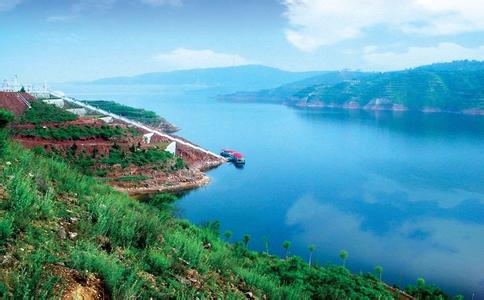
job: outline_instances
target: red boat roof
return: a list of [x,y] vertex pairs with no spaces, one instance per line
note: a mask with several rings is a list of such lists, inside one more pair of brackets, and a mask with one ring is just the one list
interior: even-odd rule
[[235,153],[237,151],[228,149],[223,149],[222,151],[231,153]]
[[241,153],[235,152],[234,151],[233,156],[236,158],[243,158],[243,155]]

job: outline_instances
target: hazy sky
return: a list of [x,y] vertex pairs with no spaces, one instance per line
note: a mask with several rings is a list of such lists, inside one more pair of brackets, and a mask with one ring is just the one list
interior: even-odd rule
[[193,68],[236,65],[252,63],[268,65],[289,70],[355,69],[374,70],[394,70],[433,62],[467,58],[484,60],[484,6],[481,0],[206,0],[0,0],[0,80],[16,74],[24,81],[63,81],[92,79],[109,76],[134,74],[146,72]]

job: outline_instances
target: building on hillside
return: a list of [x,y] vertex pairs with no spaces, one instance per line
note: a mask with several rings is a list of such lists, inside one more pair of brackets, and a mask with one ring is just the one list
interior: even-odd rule
[[25,110],[31,107],[30,103],[36,99],[29,94],[24,92],[0,92],[0,108],[11,112],[18,116],[22,114]]

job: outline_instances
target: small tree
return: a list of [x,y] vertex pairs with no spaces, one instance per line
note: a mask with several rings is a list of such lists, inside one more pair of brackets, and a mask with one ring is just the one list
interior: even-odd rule
[[0,110],[0,128],[5,128],[8,123],[14,120],[14,116],[11,112],[1,109]]
[[265,236],[262,237],[262,238],[264,245],[265,252],[268,256],[269,254],[269,247],[268,238]]
[[376,272],[379,276],[380,281],[382,280],[383,268],[382,266],[378,265],[376,267],[375,265],[374,271],[375,269],[375,274]]
[[224,237],[225,237],[227,242],[229,242],[231,237],[232,237],[232,232],[228,230],[224,232]]
[[339,254],[339,256],[342,260],[343,262],[343,267],[346,267],[346,260],[347,260],[349,253],[348,255],[348,251],[344,250],[341,250]]
[[420,299],[421,297],[422,292],[425,288],[426,282],[424,278],[421,277],[417,279],[417,298]]
[[421,277],[417,279],[417,287],[421,288],[425,286],[426,282],[424,278]]
[[19,92],[24,93],[26,92],[26,90],[24,86],[22,86],[20,90],[19,91]]
[[308,263],[309,267],[311,267],[312,261],[313,252],[316,250],[316,246],[312,244],[308,246],[308,250],[310,254],[309,253],[309,258]]
[[10,122],[14,119],[14,115],[11,112],[0,109],[0,156],[3,155],[6,149],[8,134],[7,129],[4,128],[8,125],[9,121]]
[[289,241],[284,241],[282,245],[282,246],[285,250],[285,258],[287,259],[288,257],[289,249],[291,245],[291,242]]
[[246,249],[247,247],[248,249],[248,244],[251,238],[250,235],[246,234],[243,236],[243,241]]

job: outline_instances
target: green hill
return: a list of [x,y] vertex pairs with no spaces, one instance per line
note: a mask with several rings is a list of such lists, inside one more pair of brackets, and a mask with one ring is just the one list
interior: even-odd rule
[[246,102],[261,102],[284,103],[296,106],[323,107],[380,110],[407,110],[460,112],[478,114],[484,114],[484,62],[474,61],[457,61],[450,63],[440,63],[401,71],[377,73],[351,72],[328,72],[306,79],[292,83],[286,84],[275,89],[262,90],[257,92],[241,92],[219,97],[224,100]]
[[234,102],[253,102],[276,103],[283,103],[287,101],[290,96],[307,87],[321,84],[332,85],[348,80],[366,77],[371,75],[371,73],[367,73],[354,71],[328,71],[321,74],[290,83],[285,84],[279,87],[271,89],[267,89],[256,91],[244,91],[218,96],[219,100]]
[[475,111],[484,112],[484,69],[473,68],[466,70],[460,68],[454,69],[437,67],[420,68],[402,71],[376,74],[363,79],[346,81],[333,85],[317,85],[298,91],[292,98],[293,103],[302,101],[306,105],[313,103],[321,103],[321,105],[348,106],[371,109],[398,109],[421,110],[438,110],[454,112]]

